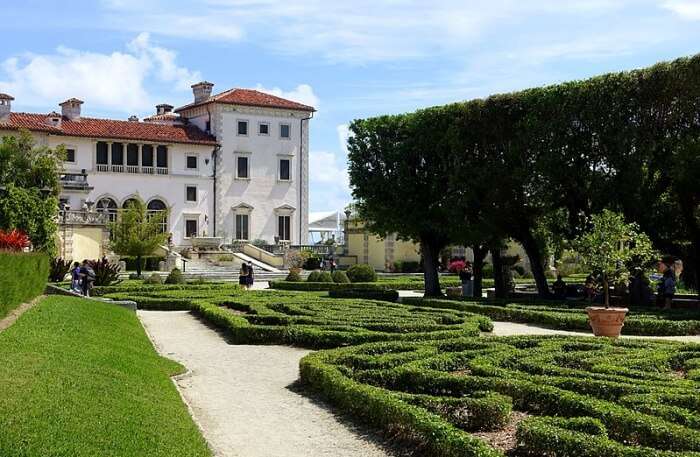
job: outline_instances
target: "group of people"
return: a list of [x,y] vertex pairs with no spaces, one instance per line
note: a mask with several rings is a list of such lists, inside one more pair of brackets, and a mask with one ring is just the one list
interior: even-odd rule
[[87,260],[83,260],[82,264],[78,262],[74,262],[71,271],[71,290],[85,296],[90,296],[90,292],[96,279],[95,271],[90,266]]
[[252,262],[249,261],[248,263],[243,263],[240,270],[239,275],[239,285],[245,290],[249,289],[253,286],[254,280],[254,271]]
[[331,258],[327,260],[326,259],[322,259],[321,258],[319,268],[320,266],[321,271],[325,271],[327,267],[330,270],[331,274],[335,272],[337,265],[335,259]]

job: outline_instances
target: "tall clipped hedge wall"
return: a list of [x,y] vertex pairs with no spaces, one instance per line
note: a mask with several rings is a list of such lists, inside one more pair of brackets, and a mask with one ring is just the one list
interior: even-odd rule
[[47,281],[49,269],[49,263],[47,255],[36,253],[20,253],[0,252],[0,320],[20,304],[26,302],[43,293]]

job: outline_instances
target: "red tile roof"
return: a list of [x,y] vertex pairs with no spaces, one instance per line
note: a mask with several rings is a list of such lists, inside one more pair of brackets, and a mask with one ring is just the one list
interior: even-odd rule
[[265,93],[256,90],[235,88],[212,96],[205,100],[198,103],[193,103],[177,108],[174,112],[179,112],[193,107],[211,103],[218,103],[262,107],[296,110],[314,112],[315,108],[310,106]]
[[12,112],[8,122],[0,122],[0,129],[27,129],[31,131],[39,131],[57,135],[97,138],[160,142],[169,143],[183,143],[209,145],[217,145],[216,139],[195,126],[189,125],[170,125],[151,123],[89,118],[81,117],[79,121],[72,121],[64,117],[61,122],[60,126],[54,127],[46,123],[47,114]]

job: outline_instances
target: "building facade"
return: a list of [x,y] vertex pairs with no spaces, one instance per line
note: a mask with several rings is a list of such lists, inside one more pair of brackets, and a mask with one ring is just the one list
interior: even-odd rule
[[307,241],[308,195],[308,122],[315,108],[252,90],[235,88],[212,96],[212,83],[203,82],[193,85],[193,102],[175,110],[168,104],[157,105],[155,114],[140,121],[133,116],[126,121],[83,117],[81,111],[82,100],[70,99],[60,104],[61,111],[44,114],[11,112],[11,96],[0,93],[0,135],[15,134],[21,129],[29,129],[38,144],[54,148],[62,145],[66,150],[66,159],[61,177],[63,187],[61,197],[64,216],[76,211],[101,214],[105,220],[111,219],[133,199],[140,199],[153,214],[167,210],[168,217],[163,223],[163,231],[172,234],[172,243],[180,248],[190,246],[193,237],[221,237],[223,243],[244,242],[262,238],[271,244],[278,240],[300,245]]

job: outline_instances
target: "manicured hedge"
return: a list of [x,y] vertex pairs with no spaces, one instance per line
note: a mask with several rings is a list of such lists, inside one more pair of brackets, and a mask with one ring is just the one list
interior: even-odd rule
[[290,344],[313,348],[326,348],[377,341],[396,340],[414,340],[476,336],[482,331],[491,331],[492,325],[488,318],[456,310],[442,310],[371,300],[334,299],[311,294],[284,292],[254,291],[242,292],[233,287],[208,288],[193,286],[181,286],[175,289],[164,286],[151,286],[151,290],[127,288],[120,292],[115,288],[104,297],[135,300],[141,309],[189,309],[207,321],[227,331],[233,342],[244,344]]
[[[487,316],[496,321],[506,321],[524,323],[529,323],[561,330],[590,331],[588,319],[582,304],[578,304],[574,309],[560,303],[543,302],[515,303],[504,301],[466,301],[416,298],[405,298],[402,302],[422,306],[426,306],[444,309],[456,309]],[[622,333],[629,335],[662,336],[685,335],[693,335],[700,334],[700,313],[692,310],[661,310],[632,308],[626,319]]]
[[19,305],[32,299],[43,293],[48,279],[49,261],[46,255],[38,253],[22,253],[0,252],[0,320]]
[[510,409],[525,412],[532,416],[521,423],[518,430],[519,455],[574,456],[650,456],[678,457],[700,455],[700,414],[699,377],[692,374],[700,364],[700,345],[634,340],[618,340],[563,337],[528,336],[444,339],[432,341],[375,343],[315,353],[304,358],[301,363],[301,380],[341,409],[388,430],[398,431],[426,445],[435,455],[502,455],[495,451],[480,447],[467,432],[479,430],[497,430],[506,423]]
[[357,289],[368,290],[375,290],[379,291],[384,290],[396,290],[391,284],[383,284],[379,282],[375,283],[346,283],[324,282],[314,282],[270,281],[268,286],[272,289],[295,291],[320,291],[343,290]]
[[384,290],[370,289],[355,288],[351,289],[338,289],[329,291],[328,296],[334,298],[342,298],[365,299],[380,300],[392,302],[398,301],[399,295],[396,290]]

